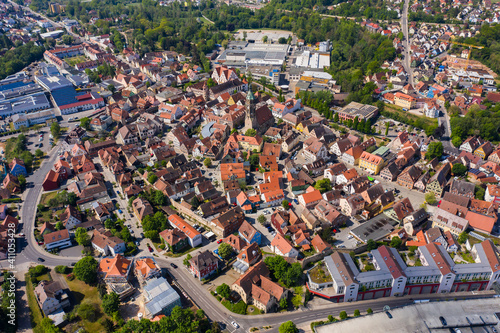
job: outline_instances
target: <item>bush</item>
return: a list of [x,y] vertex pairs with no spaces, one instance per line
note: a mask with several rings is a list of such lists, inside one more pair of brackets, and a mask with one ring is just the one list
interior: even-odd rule
[[68,267],[64,265],[59,265],[55,267],[56,274],[57,273],[62,274],[67,274],[69,271]]
[[360,316],[360,312],[357,308],[354,312],[354,317],[356,317]]
[[374,311],[370,308],[367,309],[367,314],[372,314],[373,312]]
[[96,315],[96,311],[93,305],[86,303],[82,303],[78,308],[78,315],[83,319],[87,320],[91,322],[95,322],[97,316]]
[[343,320],[347,319],[348,317],[346,311],[341,311],[339,315],[340,319]]
[[37,277],[42,275],[48,272],[48,268],[43,265],[38,265],[34,267],[32,267],[29,269],[29,273],[30,273],[32,277]]

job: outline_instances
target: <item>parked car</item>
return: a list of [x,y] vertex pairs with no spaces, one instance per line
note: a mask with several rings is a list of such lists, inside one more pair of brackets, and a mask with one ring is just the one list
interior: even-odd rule
[[447,322],[443,316],[440,316],[439,318],[443,326],[447,326]]
[[220,244],[222,241],[222,239],[218,239],[220,240],[217,240],[217,244]]
[[41,258],[36,259],[40,262],[45,262],[45,259]]
[[231,322],[232,326],[234,326],[235,328],[239,328],[239,325],[234,321]]
[[173,264],[175,263],[170,263],[170,266],[175,269],[177,268],[177,265]]
[[385,312],[389,319],[392,319],[393,318],[390,312],[388,311]]

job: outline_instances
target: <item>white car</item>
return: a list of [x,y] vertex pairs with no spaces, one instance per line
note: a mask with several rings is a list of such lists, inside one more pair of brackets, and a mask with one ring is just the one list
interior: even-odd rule
[[235,328],[239,328],[239,325],[234,321],[231,322],[232,326],[234,326]]

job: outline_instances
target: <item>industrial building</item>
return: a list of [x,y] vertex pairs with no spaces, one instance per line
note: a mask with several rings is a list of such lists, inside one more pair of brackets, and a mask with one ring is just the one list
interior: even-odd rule
[[227,66],[236,67],[259,66],[277,66],[281,67],[285,61],[290,47],[288,44],[273,44],[251,43],[243,41],[231,41],[225,51],[217,58],[217,63],[222,63]]

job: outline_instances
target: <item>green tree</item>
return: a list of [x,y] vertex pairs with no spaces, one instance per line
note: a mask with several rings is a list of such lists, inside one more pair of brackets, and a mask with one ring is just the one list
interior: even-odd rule
[[279,333],[297,333],[299,332],[298,329],[295,324],[291,321],[287,321],[287,322],[282,323],[279,328]]
[[104,225],[106,229],[112,229],[116,228],[116,222],[109,218],[105,220]]
[[261,224],[265,224],[267,222],[267,218],[263,215],[262,214],[258,216],[257,221]]
[[158,178],[154,173],[150,173],[152,174],[149,174],[147,179],[150,184],[154,184],[158,179]]
[[204,162],[203,162],[205,167],[209,168],[209,166],[210,168],[212,164],[212,160],[209,158],[205,158]]
[[389,131],[390,126],[390,122],[386,122],[385,125],[386,127],[385,132],[385,136],[387,136]]
[[452,170],[453,175],[458,176],[464,176],[467,172],[467,167],[460,163],[458,163],[453,165]]
[[183,264],[188,267],[190,266],[189,260],[192,259],[192,256],[188,253],[186,257],[183,261]]
[[281,309],[287,309],[288,307],[288,303],[286,298],[282,298],[279,303],[280,310]]
[[367,309],[367,314],[372,314],[373,312],[374,311],[370,308]]
[[63,230],[64,228],[64,226],[62,222],[60,221],[59,220],[56,224],[55,228],[59,231],[59,230]]
[[35,152],[35,156],[39,158],[43,157],[44,155],[43,151],[41,149],[37,149]]
[[348,317],[346,311],[341,311],[339,315],[340,319],[343,320],[347,319]]
[[75,239],[78,244],[82,246],[88,246],[90,243],[90,237],[88,234],[86,229],[84,228],[80,227],[75,230]]
[[457,240],[460,244],[464,244],[467,240],[468,236],[468,234],[464,231],[460,233],[458,238]]
[[479,186],[476,186],[475,193],[475,198],[479,200],[484,200],[485,194],[485,189]]
[[80,317],[91,322],[95,322],[97,318],[96,311],[96,310],[92,304],[87,303],[83,303],[78,306],[78,308],[77,312]]
[[454,146],[458,148],[462,144],[462,140],[460,136],[453,136],[451,141],[453,145]]
[[355,309],[354,312],[354,317],[359,317],[360,315],[360,311],[357,309]]
[[116,89],[116,88],[113,84],[109,84],[107,87],[107,90],[111,92],[113,94],[115,93]]
[[18,176],[18,181],[21,187],[21,188],[25,188],[26,184],[26,179],[24,175],[20,174]]
[[288,200],[283,200],[282,203],[282,207],[286,210],[290,209],[289,208],[289,204]]
[[314,188],[318,190],[322,193],[324,193],[329,191],[333,188],[332,187],[330,180],[326,178],[320,180],[318,180],[314,186]]
[[93,257],[87,256],[78,261],[75,265],[73,271],[75,277],[87,284],[92,284],[96,282],[97,278],[97,271],[98,263]]
[[367,242],[367,251],[371,251],[377,248],[378,246],[376,242],[372,239],[369,239]]
[[229,286],[226,284],[224,283],[222,284],[216,288],[216,290],[217,294],[226,299],[230,297],[230,295],[231,291]]
[[396,236],[392,238],[390,244],[391,247],[398,249],[401,247],[402,243],[402,241],[400,237]]
[[118,294],[117,295],[114,291],[112,293],[104,295],[101,306],[104,312],[105,313],[111,316],[115,312],[119,310],[119,306],[120,302]]
[[431,192],[425,194],[425,200],[428,204],[433,205],[437,203],[437,200],[435,194]]
[[267,43],[268,39],[268,37],[266,34],[265,37],[264,35],[262,39],[263,43]]
[[245,132],[245,136],[255,137],[257,135],[257,131],[255,129],[251,128],[249,129]]
[[200,202],[198,198],[196,197],[198,196],[194,196],[190,203],[193,209],[197,209],[200,205]]
[[60,135],[61,129],[59,123],[55,122],[54,121],[51,125],[50,129],[51,133],[54,138],[54,139],[58,139]]
[[90,130],[90,122],[91,122],[90,118],[86,117],[84,117],[80,119],[80,126],[85,129],[88,130]]
[[436,142],[431,142],[428,146],[427,152],[426,152],[425,156],[427,160],[431,160],[436,157],[439,158],[443,155],[443,147],[442,142],[438,141]]
[[40,323],[40,332],[49,333],[59,333],[63,332],[61,329],[54,325],[53,321],[50,318],[46,317],[45,319],[44,317]]
[[223,242],[219,245],[218,250],[219,254],[222,258],[227,260],[231,255],[233,251],[232,247],[228,244],[224,242]]
[[335,113],[334,117],[333,121],[334,119],[334,122],[338,123],[339,121],[339,117],[338,113]]
[[78,198],[76,194],[73,192],[67,192],[67,203],[72,206],[75,206]]

